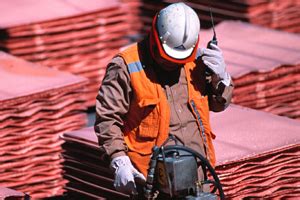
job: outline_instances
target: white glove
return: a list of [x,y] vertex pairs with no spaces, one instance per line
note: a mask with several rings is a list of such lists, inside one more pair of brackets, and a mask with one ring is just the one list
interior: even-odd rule
[[136,184],[135,183],[135,179],[140,182],[145,182],[146,180],[143,174],[138,171],[138,170],[134,168],[128,156],[121,156],[114,158],[111,162],[110,166],[115,172],[115,177],[114,186],[116,189],[118,191],[129,194],[133,194],[133,195],[137,194]]
[[222,53],[221,49],[216,45],[212,43],[210,45],[211,49],[202,49],[202,59],[205,65],[215,73],[221,80],[226,86],[229,86],[231,81],[231,77],[230,77],[229,73],[226,72],[226,66]]

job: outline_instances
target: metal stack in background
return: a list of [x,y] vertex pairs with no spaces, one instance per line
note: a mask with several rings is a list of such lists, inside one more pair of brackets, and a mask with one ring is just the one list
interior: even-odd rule
[[[216,31],[219,45],[223,52],[227,68],[233,79],[235,87],[232,102],[237,104],[296,119],[300,119],[300,35],[281,31],[274,30],[242,22],[230,21],[220,23],[216,27]],[[211,39],[213,34],[212,30],[202,31],[201,47],[206,46],[206,43]]]
[[230,0],[226,1],[218,0],[211,1],[203,0],[187,0],[183,1],[173,0],[157,0],[153,1],[139,0],[119,0],[124,4],[139,5],[138,7],[131,7],[140,9],[139,13],[140,19],[136,21],[143,24],[144,28],[139,30],[145,31],[150,29],[152,19],[156,13],[162,8],[172,3],[179,2],[184,2],[195,10],[199,16],[201,21],[201,25],[203,28],[207,28],[211,27],[210,8],[213,10],[214,20],[217,23],[227,20],[238,20],[247,22],[258,25],[264,26],[269,28],[283,30],[283,31],[299,33],[300,31],[300,16],[299,12],[300,8],[300,0],[288,0],[284,1],[280,0]]
[[[300,122],[298,121],[256,110],[235,105],[231,105],[226,111],[219,113],[211,113],[212,132],[217,136],[214,142],[217,160],[216,169],[222,184],[227,199],[254,198],[282,198],[286,197],[295,198],[300,195],[300,173],[299,169],[300,165]],[[65,160],[64,167],[65,173],[65,177],[69,182],[66,188],[69,195],[83,199],[90,198],[126,198],[123,194],[116,192],[113,186],[113,175],[109,169],[108,163],[103,156],[103,151],[99,150],[97,138],[92,127],[64,134],[63,156]]]
[[[203,27],[211,27],[209,9],[212,8],[214,15],[215,22],[219,23],[220,22],[226,20],[239,20],[271,28],[276,29],[282,30],[290,32],[300,32],[300,0],[229,0],[225,1],[221,0],[215,0],[211,1],[203,0],[186,0],[180,2],[184,2],[196,10],[201,20]],[[164,0],[164,2],[170,3],[179,1],[175,0]]]
[[41,198],[62,195],[64,191],[64,186],[67,181],[63,179],[62,172],[62,159],[61,155],[63,142],[58,136],[64,132],[80,129],[85,126],[87,120],[85,112],[86,108],[85,99],[82,95],[87,79],[80,77],[64,72],[30,63],[0,51],[0,148],[0,186],[10,188],[27,193],[34,198]]
[[210,9],[212,9],[215,23],[219,23],[226,20],[239,20],[266,27],[285,31],[299,33],[300,31],[300,0],[227,0],[229,1],[217,0],[210,1],[204,0],[187,0],[183,1],[173,0],[157,0],[153,1],[139,0],[119,0],[122,4],[129,7],[130,12],[128,14],[132,20],[128,20],[131,25],[131,30],[135,30],[143,34],[150,30],[152,20],[155,14],[162,8],[176,2],[183,2],[192,7],[197,13],[201,21],[201,28],[208,28],[212,27],[210,15]]
[[0,27],[1,29],[0,48],[14,55],[29,61],[51,67],[85,77],[89,79],[86,92],[83,96],[87,99],[87,106],[94,106],[96,94],[104,74],[108,61],[118,52],[119,48],[128,43],[127,33],[129,29],[127,21],[127,16],[121,5],[116,0],[104,1],[98,0],[76,1],[47,0],[38,2],[31,0],[27,0],[20,4],[13,1],[1,2],[1,18]]
[[300,195],[300,121],[278,116],[268,113],[234,105],[231,105],[226,111],[219,113],[212,113],[211,118],[212,130],[217,136],[214,142],[216,152],[217,162],[216,170],[218,174],[224,190],[227,199],[297,199]]
[[142,4],[143,6],[142,0],[120,0],[120,4],[122,5],[122,9],[125,11],[126,15],[127,22],[129,25],[128,34],[134,37],[134,36],[138,37],[136,36],[140,33],[144,26],[143,23],[141,19],[142,14],[143,14],[141,10]]
[[130,198],[126,195],[116,191],[113,185],[114,177],[109,167],[109,161],[104,158],[103,150],[102,152],[99,147],[97,138],[92,127],[76,131],[65,133],[62,137],[65,142],[63,145],[64,152],[63,153],[64,163],[65,179],[68,180],[68,184],[66,186],[68,197],[76,199],[117,199],[119,198],[124,199],[128,199]]
[[119,0],[119,1],[127,15],[127,22],[130,27],[129,30],[128,35],[130,39],[131,37],[131,41],[138,41],[144,36],[148,33],[151,27],[153,18],[158,11],[164,7],[168,5],[168,3],[165,3],[161,0],[150,1],[144,0]]

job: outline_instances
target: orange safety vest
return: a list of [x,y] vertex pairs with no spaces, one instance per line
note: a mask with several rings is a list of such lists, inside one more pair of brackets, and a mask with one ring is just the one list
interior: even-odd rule
[[[170,110],[167,98],[160,84],[159,83],[151,66],[144,66],[140,59],[137,42],[118,54],[124,59],[124,60],[127,65],[133,90],[133,96],[131,101],[129,110],[124,121],[123,133],[125,142],[129,148],[128,155],[136,168],[146,176],[152,150],[155,145],[160,146],[168,138],[170,118]],[[215,154],[212,140],[215,136],[212,134],[209,120],[209,115],[208,96],[202,96],[199,90],[197,90],[197,81],[193,80],[192,77],[193,70],[197,67],[194,61],[184,65],[188,86],[188,101],[198,125],[204,145],[207,157],[212,165],[215,166]]]

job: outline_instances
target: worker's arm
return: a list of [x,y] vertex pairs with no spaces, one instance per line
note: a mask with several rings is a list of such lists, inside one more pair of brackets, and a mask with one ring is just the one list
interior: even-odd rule
[[130,96],[132,92],[130,85],[130,78],[123,60],[121,57],[115,57],[108,65],[106,73],[96,98],[96,119],[94,127],[96,135],[97,135],[100,147],[102,147],[111,160],[119,156],[125,156],[127,149],[123,136],[121,129],[124,124],[122,119],[127,112],[129,108]]
[[135,183],[135,179],[145,182],[145,178],[142,173],[135,169],[126,153],[127,151],[127,147],[124,141],[124,137],[122,131],[123,124],[123,119],[129,109],[132,90],[130,84],[130,78],[127,69],[127,67],[121,57],[117,57],[112,60],[108,67],[96,100],[96,120],[94,128],[97,135],[100,147],[102,147],[111,160],[110,166],[115,175],[114,185],[117,191],[130,194],[136,194],[137,192]]
[[211,111],[218,112],[222,111],[226,109],[230,103],[234,86],[230,74],[226,70],[226,66],[221,49],[215,44],[211,44],[211,49],[202,49],[202,59],[205,65],[211,70],[212,74],[211,76],[207,77],[208,81],[208,87],[209,107]]

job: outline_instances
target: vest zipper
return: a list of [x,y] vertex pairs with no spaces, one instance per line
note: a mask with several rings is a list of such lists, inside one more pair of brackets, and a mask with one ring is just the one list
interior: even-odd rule
[[204,142],[204,149],[207,156],[208,161],[209,159],[209,157],[207,153],[208,153],[207,150],[207,142],[205,133],[205,129],[202,121],[201,116],[195,104],[194,100],[191,100],[190,103],[191,106],[194,113],[195,113],[197,121],[199,125],[201,134]]

